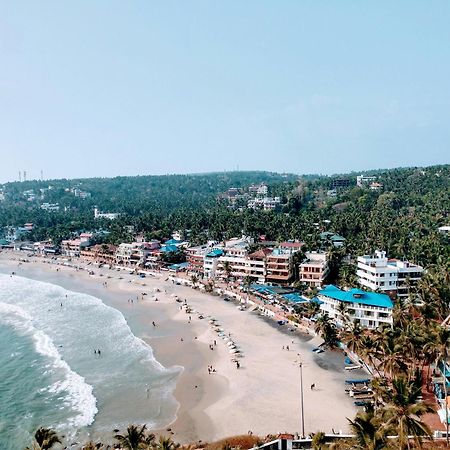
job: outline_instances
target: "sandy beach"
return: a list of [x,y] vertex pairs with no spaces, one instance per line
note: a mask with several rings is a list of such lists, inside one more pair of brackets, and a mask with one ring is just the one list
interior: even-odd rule
[[[153,349],[156,359],[166,367],[183,366],[184,370],[178,380],[174,395],[180,405],[176,421],[168,426],[178,442],[210,441],[237,434],[245,434],[250,431],[261,436],[283,432],[301,432],[300,395],[300,361],[303,367],[303,384],[306,434],[319,431],[347,431],[347,417],[352,418],[357,411],[344,391],[344,380],[364,374],[354,371],[350,374],[344,370],[344,356],[339,352],[325,352],[318,355],[310,351],[321,342],[321,338],[291,331],[255,311],[240,310],[237,303],[166,281],[167,273],[144,278],[126,273],[89,266],[95,275],[68,266],[56,265],[54,261],[31,257],[11,251],[2,251],[0,255],[0,271],[60,285],[67,289],[92,295],[101,299],[104,303],[121,311],[135,335],[145,340]],[[240,367],[235,362],[226,341],[218,336],[208,317],[214,317],[221,328],[236,344],[244,356],[238,359]],[[86,267],[79,261],[72,261],[73,265]],[[191,312],[182,307],[185,300]],[[19,263],[19,259],[27,259],[31,262]],[[209,373],[208,366],[215,370]]]

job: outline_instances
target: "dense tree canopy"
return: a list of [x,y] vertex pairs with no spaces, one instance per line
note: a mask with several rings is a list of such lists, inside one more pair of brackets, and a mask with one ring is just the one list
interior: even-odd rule
[[[174,229],[191,229],[191,241],[198,243],[211,239],[220,240],[244,233],[256,237],[264,234],[268,240],[299,239],[305,241],[311,250],[320,246],[319,231],[330,230],[346,237],[346,245],[342,254],[358,254],[371,252],[377,248],[385,249],[391,257],[406,258],[424,265],[437,264],[450,258],[448,237],[438,233],[438,226],[448,224],[450,207],[450,165],[424,168],[407,168],[373,172],[384,187],[378,191],[356,186],[356,174],[342,175],[336,177],[283,175],[265,172],[236,172],[195,175],[182,175],[123,177],[108,179],[94,179],[15,182],[3,185],[5,200],[0,203],[0,227],[21,225],[27,221],[36,224],[30,239],[50,238],[57,242],[78,232],[102,228],[109,231],[108,241],[114,243],[130,240],[132,236],[124,230],[124,225],[134,225],[135,231],[145,233],[147,238],[167,238]],[[275,211],[265,211],[231,206],[220,194],[232,187],[242,188],[244,193],[250,184],[263,182],[269,186],[269,195],[282,197],[282,207]],[[93,212],[94,205],[102,211],[122,213],[118,220],[94,219]],[[335,178],[347,178],[351,185],[337,190],[335,197],[326,194]],[[61,210],[54,212],[45,211],[39,208],[43,202],[58,203]],[[76,188],[89,192],[91,196],[83,199],[74,195],[70,188]],[[32,189],[37,197],[29,202],[23,192]],[[52,190],[39,191],[52,186]]]

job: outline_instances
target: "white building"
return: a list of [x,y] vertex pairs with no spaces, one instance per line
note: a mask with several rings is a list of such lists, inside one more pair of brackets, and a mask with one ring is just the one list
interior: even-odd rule
[[249,208],[257,209],[272,210],[279,206],[281,203],[281,198],[279,197],[265,197],[261,198],[257,197],[259,198],[255,198],[248,201],[247,206]]
[[219,258],[224,254],[222,249],[216,248],[210,251],[204,256],[203,261],[203,273],[206,278],[214,279],[217,275],[217,270],[219,262]]
[[370,176],[360,175],[356,177],[356,183],[358,187],[362,187],[376,181],[378,177],[374,176]]
[[267,196],[268,192],[268,187],[264,184],[260,184],[262,185],[258,186],[257,191],[256,190],[257,195],[266,196]]
[[264,183],[260,183],[262,184],[248,186],[250,187],[248,188],[250,194],[255,194],[259,196],[267,196],[268,192],[268,187]]
[[149,254],[154,247],[149,243],[142,243],[135,242],[131,243],[121,243],[116,250],[115,259],[116,264],[127,266],[139,266],[144,267],[147,261],[147,258]]
[[402,261],[395,259],[388,259],[385,251],[377,251],[372,255],[364,255],[357,258],[357,273],[359,284],[372,290],[378,290],[386,293],[391,296],[408,297],[408,284],[414,284],[420,279],[424,271],[423,267],[414,264],[407,261]]
[[40,208],[47,211],[59,211],[60,207],[58,203],[53,203],[55,204],[49,203],[45,203],[41,204]]
[[95,219],[101,218],[105,218],[110,220],[114,220],[118,218],[120,214],[118,213],[103,213],[99,211],[97,207],[95,207],[94,210],[94,215]]
[[80,256],[81,250],[91,245],[91,240],[93,236],[91,233],[81,233],[77,239],[62,240],[61,245],[61,254],[71,257],[76,257]]
[[299,266],[299,281],[311,287],[321,287],[325,279],[329,272],[329,268],[326,253],[322,252],[305,252],[306,260],[302,262]]
[[442,226],[438,228],[439,233],[444,234],[450,234],[450,226]]
[[[363,291],[359,289],[352,289],[348,291],[344,291],[333,285],[329,285],[320,291],[317,297],[321,302],[320,309],[334,319],[338,326],[343,326],[346,318],[352,322],[356,322],[365,328],[374,329],[384,324],[392,326],[393,321],[392,316],[393,304],[390,298],[385,294]],[[340,304],[344,304],[347,308],[347,317],[343,317],[340,311]]]

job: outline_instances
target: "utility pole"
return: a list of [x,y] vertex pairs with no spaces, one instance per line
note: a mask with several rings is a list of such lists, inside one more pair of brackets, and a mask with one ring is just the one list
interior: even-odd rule
[[300,362],[299,366],[300,368],[300,390],[301,410],[301,418],[302,434],[302,438],[305,438],[305,430],[304,411],[304,407],[303,388],[303,378],[302,369],[303,363]]

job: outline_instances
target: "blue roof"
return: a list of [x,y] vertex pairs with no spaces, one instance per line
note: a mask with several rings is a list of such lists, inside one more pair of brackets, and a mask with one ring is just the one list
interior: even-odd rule
[[218,257],[223,255],[223,250],[219,249],[214,249],[205,256],[210,257]]
[[188,267],[188,263],[186,262],[182,263],[180,263],[171,265],[170,264],[169,269],[178,270],[180,270]]
[[388,295],[365,291],[355,288],[348,291],[344,291],[333,285],[328,285],[318,293],[318,294],[337,300],[350,303],[357,303],[365,305],[387,308],[393,308],[393,304]]
[[166,245],[162,247],[161,246],[160,252],[165,253],[177,252],[179,248],[174,245]]
[[335,233],[329,232],[322,232],[320,235],[321,239],[329,239],[333,241],[345,241],[345,238]]
[[170,239],[165,242],[165,245],[174,245],[182,243],[184,241],[174,239]]
[[313,303],[318,303],[319,305],[325,303],[316,297],[314,297],[309,301]]
[[291,302],[296,303],[307,303],[309,300],[301,296],[300,294],[296,293],[291,293],[287,294],[283,294],[282,297]]

